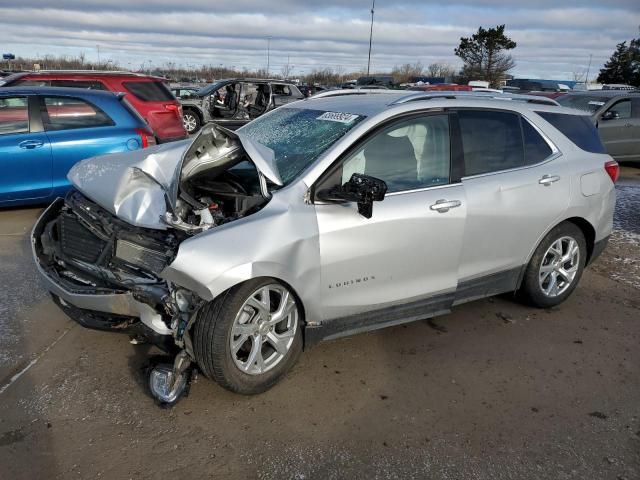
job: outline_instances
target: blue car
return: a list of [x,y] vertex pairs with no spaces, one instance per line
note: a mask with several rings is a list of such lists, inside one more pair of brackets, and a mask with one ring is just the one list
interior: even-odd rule
[[80,160],[104,154],[136,150],[155,144],[155,137],[145,122],[121,95],[108,92],[69,88],[14,87],[0,89],[0,206],[11,206],[44,203],[64,194],[70,187],[66,176],[70,168]]

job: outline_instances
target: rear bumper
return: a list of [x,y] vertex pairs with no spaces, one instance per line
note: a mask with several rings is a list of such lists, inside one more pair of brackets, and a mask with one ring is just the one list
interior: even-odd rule
[[608,236],[596,242],[595,242],[593,250],[591,255],[589,259],[589,264],[592,264],[602,253],[605,249],[608,243],[610,236]]
[[158,144],[167,143],[175,141],[185,140],[185,139],[189,138],[187,134],[185,133],[184,135],[172,137],[168,137],[164,138],[156,137],[157,141]]
[[38,270],[45,284],[45,288],[57,298],[62,300],[65,306],[73,307],[82,310],[138,319],[147,327],[159,335],[171,337],[172,332],[163,321],[161,315],[150,306],[134,299],[132,293],[127,291],[107,291],[103,289],[93,292],[88,288],[79,289],[65,284],[64,280],[59,277],[54,269],[44,264],[41,259],[41,236],[47,223],[57,216],[64,202],[63,198],[58,198],[45,210],[34,226],[31,239],[33,256]]

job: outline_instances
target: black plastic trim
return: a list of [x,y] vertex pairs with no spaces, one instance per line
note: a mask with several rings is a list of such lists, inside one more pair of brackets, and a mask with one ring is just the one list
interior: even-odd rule
[[589,259],[588,265],[592,264],[603,252],[607,246],[610,238],[610,235],[594,243],[593,250]]

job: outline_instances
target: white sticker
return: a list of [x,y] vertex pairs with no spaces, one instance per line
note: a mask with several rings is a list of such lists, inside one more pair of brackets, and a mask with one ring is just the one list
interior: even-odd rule
[[589,101],[588,104],[590,105],[603,106],[605,103],[606,102],[596,101]]
[[360,117],[357,115],[347,113],[335,112],[326,112],[317,118],[317,120],[321,120],[337,122],[346,124],[350,123]]

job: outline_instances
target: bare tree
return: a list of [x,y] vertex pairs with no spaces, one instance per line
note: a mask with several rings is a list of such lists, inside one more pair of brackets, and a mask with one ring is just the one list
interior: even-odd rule
[[396,83],[404,83],[413,82],[415,78],[421,76],[423,72],[424,68],[421,62],[417,61],[414,65],[409,63],[394,67],[391,73]]
[[426,73],[431,77],[439,77],[450,78],[455,76],[456,72],[455,68],[449,64],[442,62],[434,62],[426,67]]

